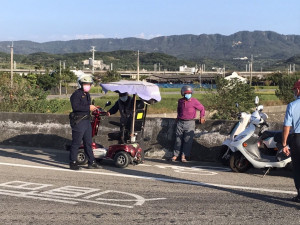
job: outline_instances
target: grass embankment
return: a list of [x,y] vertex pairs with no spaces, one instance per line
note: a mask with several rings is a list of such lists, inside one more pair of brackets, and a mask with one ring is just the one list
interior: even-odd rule
[[[180,97],[181,99],[180,88],[160,88],[162,99],[161,101],[149,107],[149,113],[153,114],[170,113],[176,113],[177,107],[177,102]],[[268,106],[283,105],[283,104],[278,98],[275,94],[274,86],[273,88],[265,87],[258,87],[256,93],[260,99],[260,103],[264,105],[264,106]],[[107,101],[111,101],[113,105],[118,98],[118,94],[111,92],[109,94],[95,99],[95,105],[101,106],[103,107]],[[208,105],[207,99],[205,97],[205,93],[203,92],[199,93],[200,89],[195,89],[195,94],[194,92],[193,97],[198,99],[203,105]],[[71,109],[71,104],[70,106],[69,100],[61,100],[66,102],[65,106],[57,113],[65,113],[63,114],[69,113]],[[101,93],[102,89],[98,87],[94,87],[91,91],[91,93]],[[261,89],[268,89],[265,91],[261,91]],[[201,89],[201,91],[205,91],[205,89]],[[108,109],[111,107],[109,105]]]

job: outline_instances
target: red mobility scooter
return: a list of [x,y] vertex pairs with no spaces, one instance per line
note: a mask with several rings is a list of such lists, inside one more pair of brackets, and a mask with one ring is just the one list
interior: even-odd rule
[[[105,93],[111,91],[123,93],[127,92],[128,94],[133,95],[133,116],[130,129],[125,137],[125,143],[112,145],[107,148],[105,148],[101,145],[94,142],[92,144],[93,152],[96,159],[106,159],[113,160],[116,167],[124,168],[128,166],[128,164],[138,164],[142,162],[144,157],[144,151],[140,143],[144,141],[144,128],[148,105],[157,102],[161,100],[159,89],[157,85],[151,83],[140,81],[120,81],[100,85]],[[92,119],[91,123],[92,127],[92,135],[93,137],[97,135],[101,119],[106,115],[106,111],[100,107],[92,113]],[[87,163],[87,157],[84,151],[83,144],[78,151],[77,160],[78,165],[82,165]],[[110,105],[112,103],[107,102],[104,108]],[[140,100],[137,100],[137,96],[139,96]]]

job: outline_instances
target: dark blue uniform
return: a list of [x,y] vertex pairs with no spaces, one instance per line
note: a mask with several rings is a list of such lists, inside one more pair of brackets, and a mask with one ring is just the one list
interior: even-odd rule
[[[92,149],[92,127],[90,121],[90,109],[91,101],[90,94],[85,92],[81,89],[77,89],[71,96],[70,99],[73,112],[80,121],[75,124],[71,124],[72,130],[72,142],[70,152],[70,161],[73,162],[77,160],[78,149],[81,145],[81,141],[83,141],[84,148],[85,152],[88,157],[88,163],[91,165],[95,160]],[[81,121],[80,118],[84,118]]]

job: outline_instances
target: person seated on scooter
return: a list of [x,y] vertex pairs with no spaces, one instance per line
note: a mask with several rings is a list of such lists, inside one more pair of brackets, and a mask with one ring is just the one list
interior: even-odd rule
[[83,75],[78,78],[78,84],[79,88],[71,95],[70,100],[73,112],[69,114],[71,129],[72,127],[72,143],[70,149],[70,169],[75,170],[79,170],[82,168],[78,166],[77,161],[78,150],[81,146],[81,142],[83,141],[84,149],[86,154],[88,158],[88,169],[97,169],[101,168],[95,161],[95,160],[92,148],[92,129],[90,121],[90,111],[93,111],[97,109],[97,107],[91,104],[91,99],[89,91],[93,82],[92,76],[88,75]]
[[130,129],[133,113],[133,102],[132,97],[129,96],[127,92],[125,93],[119,93],[119,97],[118,101],[116,101],[113,107],[107,112],[107,116],[113,115],[119,111],[120,113],[120,137],[119,141],[121,144],[125,143],[125,130],[129,131]]

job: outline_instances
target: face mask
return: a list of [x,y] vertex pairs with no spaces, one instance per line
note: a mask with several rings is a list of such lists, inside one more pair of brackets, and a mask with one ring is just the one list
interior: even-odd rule
[[83,85],[83,88],[84,92],[89,92],[91,88],[91,85]]
[[126,102],[128,98],[128,96],[123,96],[119,98],[121,99],[120,100],[124,102]]
[[191,98],[192,94],[186,94],[184,95],[187,100],[189,100]]

